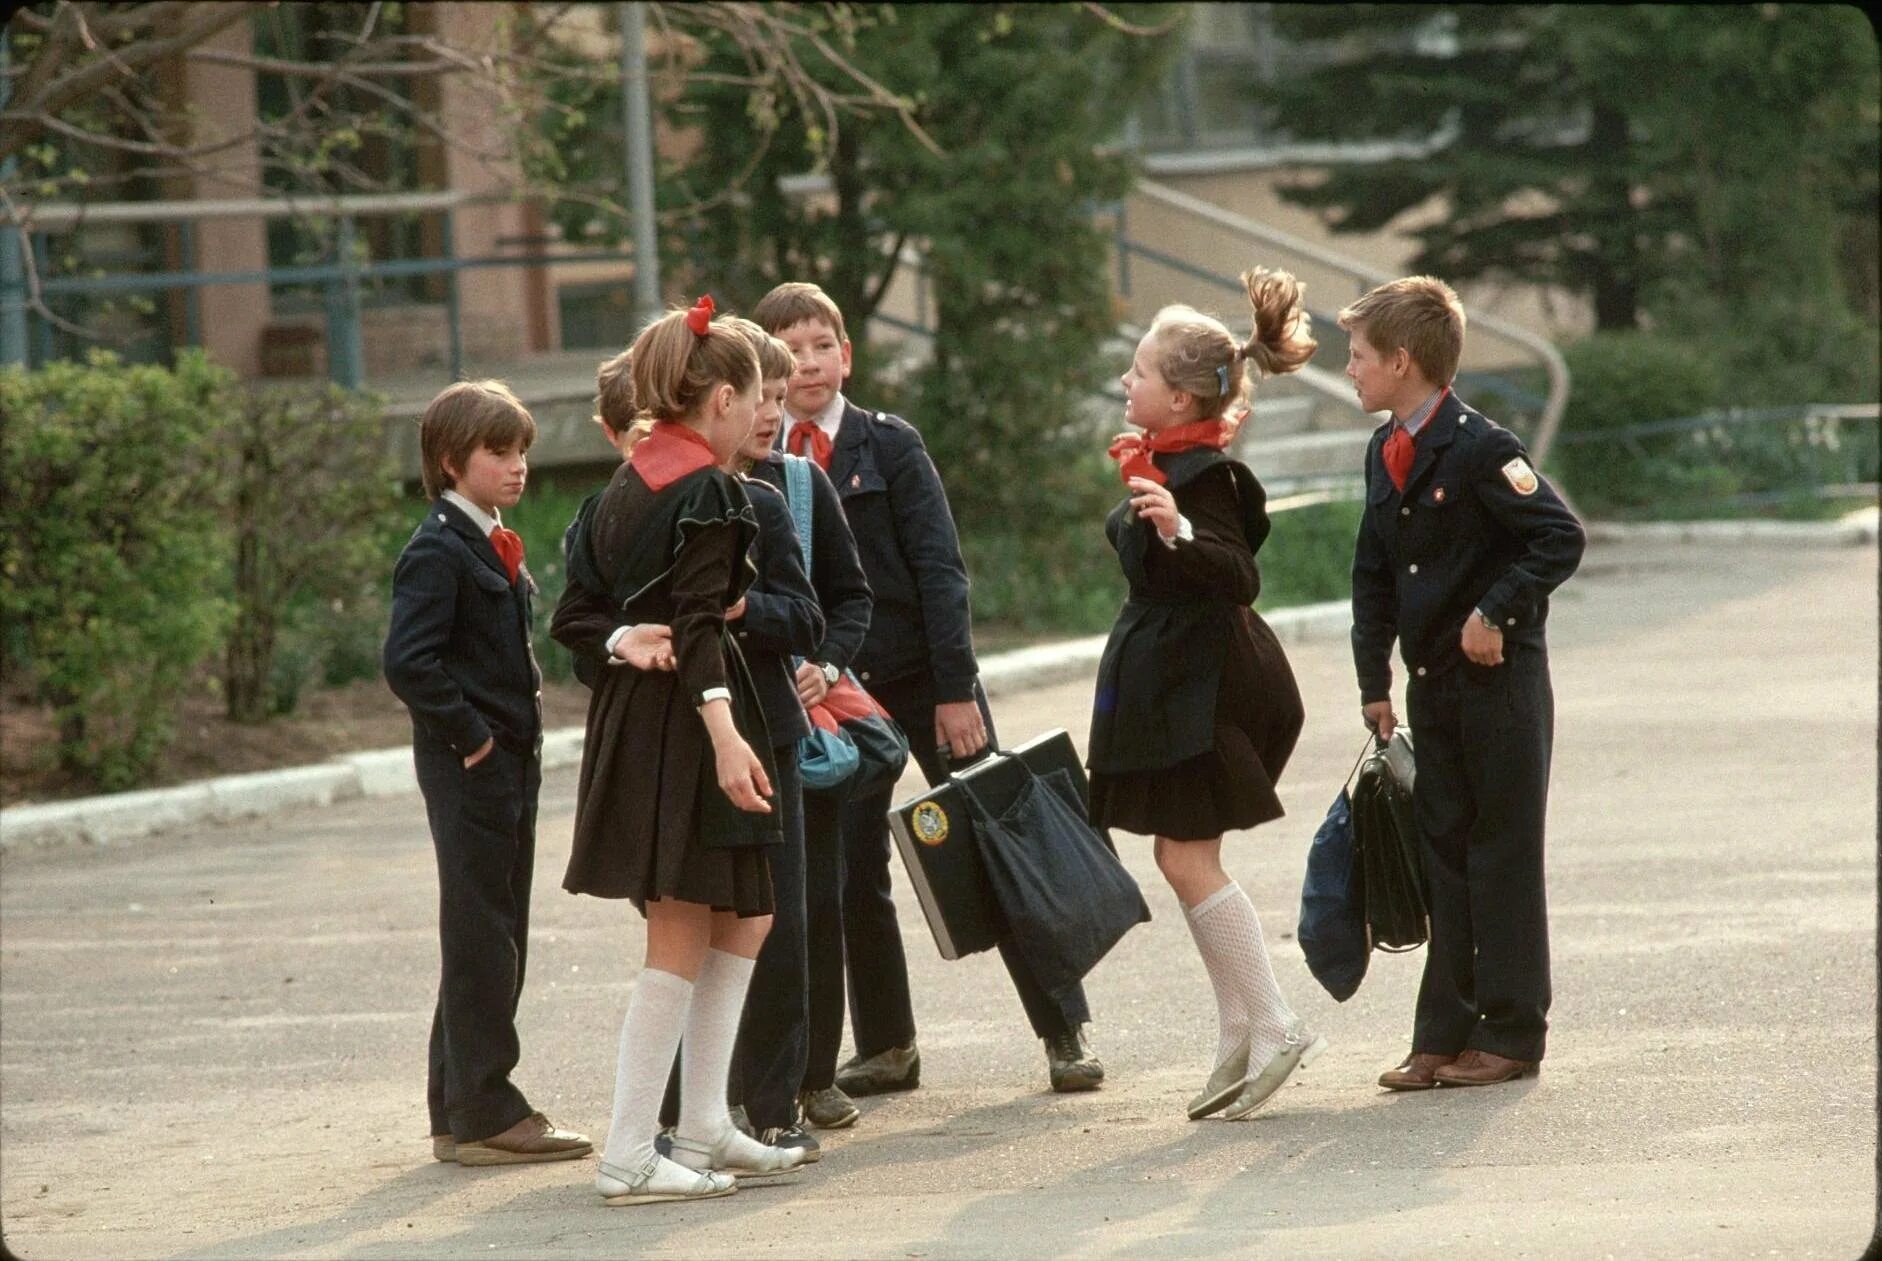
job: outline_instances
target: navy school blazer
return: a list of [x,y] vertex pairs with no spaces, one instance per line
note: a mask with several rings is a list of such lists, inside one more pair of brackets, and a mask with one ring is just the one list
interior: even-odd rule
[[827,473],[841,501],[875,603],[866,636],[852,664],[865,685],[885,683],[924,673],[930,676],[937,702],[973,700],[978,668],[972,645],[968,579],[953,519],[939,475],[917,430],[899,417],[865,410],[846,401]]
[[[810,462],[812,490],[812,527],[810,580],[823,613],[825,628],[821,639],[810,652],[799,653],[808,659],[846,670],[862,647],[871,620],[873,597],[840,498],[825,472]],[[782,452],[776,451],[752,466],[750,477],[770,485],[788,500]]]
[[782,747],[810,734],[811,727],[796,691],[792,656],[809,656],[825,634],[825,619],[804,568],[797,534],[786,498],[765,483],[748,477],[745,488],[760,525],[760,535],[754,547],[757,576],[744,595],[747,607],[742,618],[731,624],[755,683],[773,746]]
[[511,751],[531,757],[539,747],[541,731],[540,674],[531,643],[531,606],[536,587],[524,564],[512,583],[487,536],[461,509],[442,497],[432,503],[399,557],[394,570],[392,610],[381,663],[388,686],[412,714],[415,738],[443,742],[461,757],[468,756],[493,737]]
[[1435,676],[1463,662],[1460,641],[1465,620],[1479,609],[1502,630],[1506,644],[1544,647],[1550,594],[1577,569],[1585,544],[1584,528],[1548,483],[1534,470],[1518,437],[1448,394],[1417,439],[1414,462],[1401,492],[1384,469],[1382,446],[1394,423],[1389,420],[1372,435],[1365,458],[1366,504],[1358,532],[1352,573],[1353,653],[1363,703],[1388,698],[1391,685],[1390,651],[1395,637],[1407,668],[1417,677]]

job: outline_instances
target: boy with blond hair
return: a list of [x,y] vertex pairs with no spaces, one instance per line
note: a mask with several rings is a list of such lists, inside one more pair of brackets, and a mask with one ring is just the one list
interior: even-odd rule
[[1464,346],[1465,313],[1453,289],[1436,278],[1417,276],[1382,284],[1339,313],[1338,324],[1351,335],[1348,374],[1364,411],[1392,413],[1369,442],[1365,465],[1366,498],[1353,564],[1353,648],[1364,722],[1385,742],[1399,722],[1391,701],[1390,651],[1396,638],[1408,675],[1406,698],[1417,769],[1413,803],[1429,896],[1430,938],[1409,1056],[1378,1079],[1390,1091],[1496,1084],[1534,1073],[1543,1056],[1551,996],[1542,846],[1554,713],[1545,637],[1550,595],[1577,568],[1585,542],[1580,522],[1530,463],[1519,439],[1458,399],[1452,387]]

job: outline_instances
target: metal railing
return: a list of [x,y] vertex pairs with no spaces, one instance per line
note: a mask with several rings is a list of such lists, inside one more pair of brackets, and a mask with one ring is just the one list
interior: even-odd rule
[[[337,383],[355,389],[365,382],[360,289],[375,281],[442,275],[450,373],[453,380],[465,375],[458,275],[465,270],[601,262],[632,262],[629,250],[462,258],[455,255],[454,213],[464,206],[497,200],[450,192],[334,196],[326,198],[294,197],[87,204],[37,204],[18,219],[0,214],[0,227],[29,234],[40,275],[46,273],[46,234],[96,223],[177,223],[181,269],[91,276],[53,276],[39,282],[41,296],[184,291],[186,340],[201,344],[200,288],[207,285],[316,284],[323,287],[329,377]],[[328,261],[324,263],[205,273],[195,268],[197,222],[225,218],[264,219],[294,218],[331,220],[335,225]],[[430,213],[439,215],[439,257],[360,261],[354,249],[356,220],[366,216]],[[0,362],[27,363],[30,351],[0,324]],[[24,302],[24,281],[7,274],[0,300],[10,305]]]
[[[1148,202],[1239,240],[1258,245],[1274,261],[1301,275],[1304,270],[1349,288],[1353,297],[1395,277],[1318,244],[1152,180],[1138,180],[1134,193]],[[1558,433],[1570,388],[1569,370],[1559,351],[1545,338],[1489,313],[1471,312],[1468,320],[1474,341],[1491,340],[1512,348],[1547,377],[1546,395],[1537,396],[1504,373],[1476,372],[1469,375],[1514,403],[1533,401],[1538,411],[1528,445],[1537,464],[1545,462]],[[1127,258],[1132,255],[1175,269],[1187,276],[1240,290],[1239,282],[1160,251],[1154,259],[1147,248],[1130,240],[1125,219],[1120,211],[1117,233],[1120,243],[1120,287],[1128,292],[1132,283]],[[1323,309],[1315,313],[1317,330],[1335,330],[1330,315]]]

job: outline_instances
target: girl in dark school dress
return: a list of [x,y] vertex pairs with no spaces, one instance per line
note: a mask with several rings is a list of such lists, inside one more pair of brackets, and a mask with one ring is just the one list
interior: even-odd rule
[[1221,865],[1222,834],[1281,817],[1275,786],[1304,722],[1301,699],[1284,652],[1269,626],[1249,607],[1260,590],[1255,554],[1269,532],[1264,490],[1248,467],[1223,453],[1240,422],[1247,364],[1264,376],[1295,371],[1315,350],[1297,281],[1289,274],[1256,270],[1242,275],[1254,313],[1254,334],[1239,343],[1220,321],[1183,306],[1164,308],[1140,343],[1124,383],[1127,420],[1141,432],[1120,436],[1110,451],[1131,494],[1110,513],[1105,527],[1129,583],[1129,593],[1100,662],[1089,748],[1092,822],[1154,837],[1156,862],[1180,901],[1215,992],[1220,1036],[1212,1074],[1187,1109],[1192,1120],[1221,1111],[1227,1120],[1249,1115],[1326,1044],[1290,1010],[1277,985],[1254,906]]
[[[761,1144],[736,1130],[726,1107],[727,1072],[753,962],[769,927],[774,897],[766,847],[782,842],[772,795],[771,743],[743,657],[725,625],[755,573],[747,556],[758,523],[740,482],[721,471],[750,430],[760,395],[759,363],[748,339],[715,322],[709,297],[690,310],[672,312],[644,328],[631,349],[634,395],[653,423],[602,494],[585,506],[568,536],[569,585],[551,625],[552,636],[599,668],[589,708],[566,890],[634,901],[647,918],[646,956],[620,1032],[613,1116],[595,1183],[609,1206],[719,1196],[737,1189],[734,1175],[774,1173],[801,1162],[803,1154]],[[631,625],[669,625],[676,670],[641,669],[616,652]],[[658,1109],[682,1033],[683,1108],[670,1160],[654,1150]]]

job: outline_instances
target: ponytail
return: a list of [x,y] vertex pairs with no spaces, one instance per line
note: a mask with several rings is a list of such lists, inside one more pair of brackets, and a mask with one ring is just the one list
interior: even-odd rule
[[679,421],[694,416],[716,387],[726,383],[742,394],[759,380],[759,361],[750,341],[727,326],[728,317],[714,318],[710,297],[703,297],[690,311],[672,310],[648,324],[636,338],[631,349],[633,391],[641,412],[655,420]]

